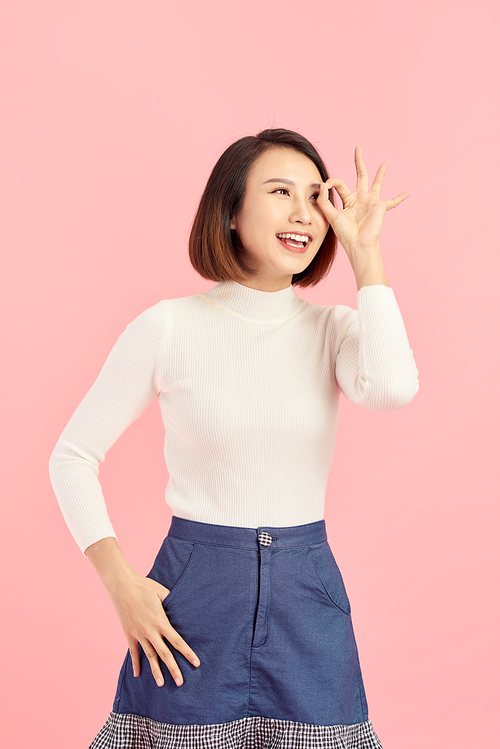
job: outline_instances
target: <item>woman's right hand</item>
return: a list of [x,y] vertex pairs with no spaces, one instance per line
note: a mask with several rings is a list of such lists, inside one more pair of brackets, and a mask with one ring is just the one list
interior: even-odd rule
[[163,601],[170,592],[168,588],[153,580],[136,573],[108,591],[111,597],[127,639],[132,661],[134,676],[140,675],[140,658],[139,643],[149,661],[153,676],[160,687],[164,682],[158,659],[160,657],[169,670],[178,687],[183,683],[182,674],[172,653],[165,643],[164,636],[170,644],[190,661],[195,666],[199,666],[200,662],[196,655],[170,623],[163,607]]

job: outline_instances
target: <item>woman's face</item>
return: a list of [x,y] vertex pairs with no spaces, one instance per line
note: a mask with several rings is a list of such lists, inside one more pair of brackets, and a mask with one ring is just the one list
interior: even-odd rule
[[[247,178],[243,203],[239,213],[231,218],[231,229],[236,230],[243,248],[242,256],[251,266],[258,268],[258,274],[243,284],[264,291],[277,291],[290,285],[293,275],[305,270],[317,253],[327,233],[329,224],[317,202],[322,177],[313,162],[301,153],[282,147],[267,150],[253,163]],[[305,249],[302,241],[282,236],[287,234],[298,234],[306,240]]]

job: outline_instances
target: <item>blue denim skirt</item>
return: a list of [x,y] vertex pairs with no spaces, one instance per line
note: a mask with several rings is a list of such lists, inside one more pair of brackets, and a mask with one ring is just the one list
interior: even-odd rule
[[170,645],[185,682],[178,688],[165,664],[159,660],[165,685],[158,687],[141,647],[141,674],[134,678],[131,658],[128,650],[121,668],[112,711],[88,749],[202,749],[261,749],[270,748],[296,749],[383,749],[368,717],[368,709],[352,623],[350,603],[338,565],[328,544],[325,520],[299,526],[246,528],[201,523],[174,516],[166,537],[147,576],[171,590],[162,603],[170,623],[194,651],[202,664],[197,668]]

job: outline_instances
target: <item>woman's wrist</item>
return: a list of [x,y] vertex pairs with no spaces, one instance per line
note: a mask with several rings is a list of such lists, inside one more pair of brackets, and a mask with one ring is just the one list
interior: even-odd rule
[[358,292],[363,286],[372,285],[381,285],[390,286],[384,269],[380,247],[380,243],[372,248],[365,248],[364,250],[351,255],[349,259],[355,276]]
[[108,593],[112,594],[125,582],[139,575],[130,565],[125,558],[121,550],[115,537],[106,537],[98,541],[86,548],[84,553],[90,560],[100,577]]

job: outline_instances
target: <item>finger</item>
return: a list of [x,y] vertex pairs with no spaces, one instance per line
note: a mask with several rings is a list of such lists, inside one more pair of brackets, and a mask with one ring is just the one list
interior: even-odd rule
[[364,163],[362,155],[362,150],[361,146],[356,146],[355,151],[355,162],[357,177],[356,190],[361,190],[368,191],[368,175]]
[[380,195],[383,179],[387,168],[387,164],[382,164],[379,168],[377,172],[373,183],[370,192],[374,193],[378,198]]
[[[163,686],[164,682],[163,675],[160,668],[158,658],[158,652],[149,640],[140,640],[140,643],[143,650],[150,663],[152,673],[158,686]],[[168,660],[167,666],[178,686],[182,685],[182,675],[175,661],[175,660],[163,641],[162,640],[162,645],[157,647],[163,654],[162,660]],[[167,656],[167,651],[170,656],[170,661]]]
[[404,192],[406,193],[402,193],[395,198],[394,199],[385,201],[386,206],[386,210],[390,210],[398,205],[407,198],[409,197],[409,193]]
[[200,665],[200,661],[195,653],[176,630],[172,626],[166,617],[166,626],[164,625],[162,634],[166,637],[172,646],[177,650],[188,660],[197,667]]
[[323,212],[328,221],[331,223],[335,215],[338,211],[337,210],[329,199],[328,192],[328,184],[330,181],[329,179],[326,183],[321,183],[320,193],[317,199],[317,203]]
[[343,200],[352,195],[348,188],[342,180],[338,178],[329,178],[325,183],[328,189],[334,187],[337,192]]
[[[165,664],[170,672],[172,677],[177,685],[177,686],[181,686],[183,682],[182,674],[178,665],[172,653],[166,645],[163,639],[155,640],[154,644],[155,648],[155,655],[157,654]],[[157,679],[157,683],[161,686],[161,685]]]
[[133,673],[135,677],[140,675],[140,654],[138,645],[137,641],[133,641],[127,638],[129,643],[129,650],[132,662],[133,669]]

